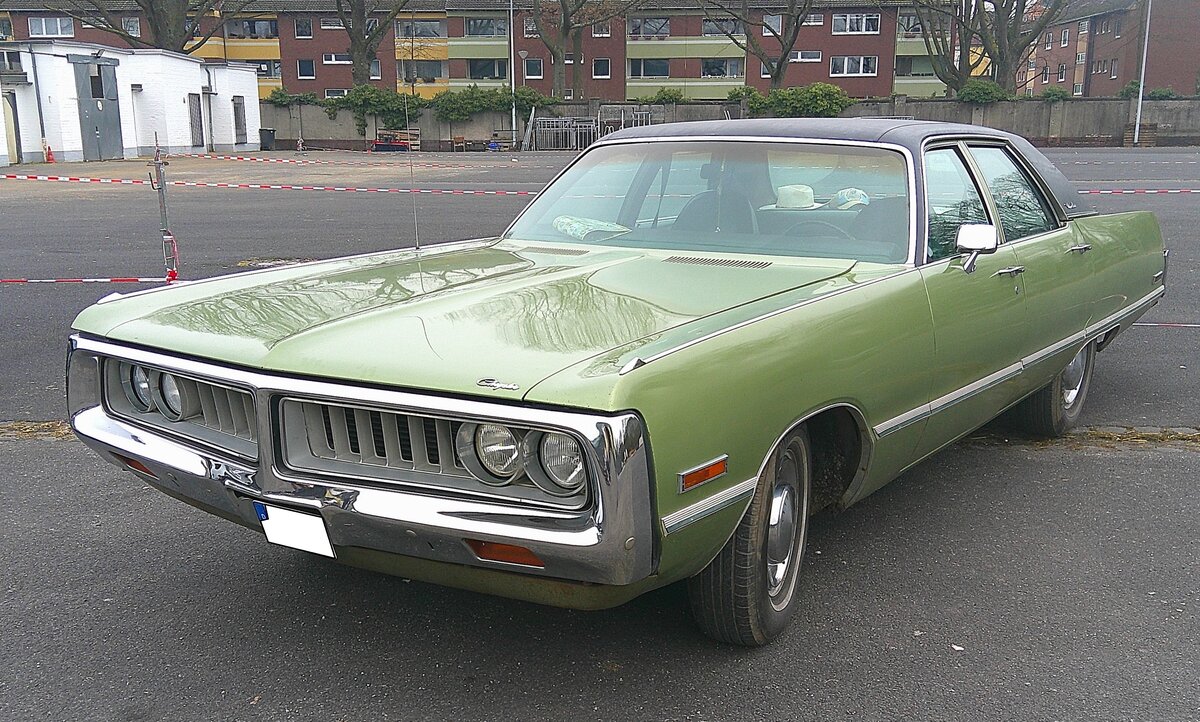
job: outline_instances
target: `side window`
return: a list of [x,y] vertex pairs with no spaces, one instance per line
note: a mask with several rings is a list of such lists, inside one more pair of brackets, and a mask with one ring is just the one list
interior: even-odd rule
[[972,147],[971,152],[992,194],[1004,232],[1006,241],[1010,242],[1049,231],[1055,228],[1057,224],[1044,199],[1032,182],[1003,148],[995,147]]
[[989,222],[982,198],[957,150],[952,148],[930,150],[925,155],[925,169],[928,211],[927,228],[927,260],[932,261],[946,258],[956,253],[956,240],[959,227],[965,224],[985,224]]

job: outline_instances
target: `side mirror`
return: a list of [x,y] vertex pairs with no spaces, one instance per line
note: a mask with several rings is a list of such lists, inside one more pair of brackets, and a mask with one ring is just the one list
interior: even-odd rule
[[961,252],[970,254],[963,265],[963,270],[967,273],[972,273],[975,269],[977,259],[979,255],[995,253],[998,247],[998,234],[995,226],[987,224],[965,224],[959,227],[956,239],[956,249]]

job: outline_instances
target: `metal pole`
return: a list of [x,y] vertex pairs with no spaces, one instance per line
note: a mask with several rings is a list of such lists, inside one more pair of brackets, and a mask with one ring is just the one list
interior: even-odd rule
[[508,19],[510,40],[510,58],[509,73],[511,101],[511,116],[512,136],[510,150],[516,150],[516,144],[517,135],[516,127],[517,119],[515,86],[515,42],[514,13],[514,0],[509,0],[509,15]]
[[165,282],[169,283],[178,279],[178,249],[176,240],[169,229],[169,222],[166,195],[165,167],[168,163],[163,159],[157,133],[155,133],[155,149],[154,160],[150,163],[154,168],[152,180],[152,185],[158,194],[160,214],[161,235],[163,243],[164,262],[166,273]]
[[1140,141],[1140,128],[1142,119],[1143,103],[1145,92],[1145,80],[1152,7],[1152,0],[1147,0],[1146,7],[1146,24],[1144,33],[1141,64],[1140,71],[1139,88],[1133,142],[1134,147],[1137,147]]

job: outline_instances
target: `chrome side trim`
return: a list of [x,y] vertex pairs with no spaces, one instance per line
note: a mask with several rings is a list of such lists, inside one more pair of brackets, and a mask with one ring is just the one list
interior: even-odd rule
[[756,477],[736,484],[720,492],[678,511],[663,517],[663,525],[667,535],[676,532],[689,525],[753,495],[758,481]]
[[726,470],[720,474],[695,485],[688,489],[683,488],[684,479],[687,475],[699,470],[713,465],[723,461],[728,462],[728,455],[724,454],[713,459],[681,472],[677,473],[678,489],[678,493],[681,494],[703,486],[711,481],[725,476],[728,472],[728,466],[726,462]]
[[1023,358],[1018,362],[921,406],[876,425],[873,430],[878,437],[883,437],[901,429],[1015,377],[1030,367],[1074,345],[1090,342],[1113,331],[1113,327],[1142,314],[1165,293],[1165,287],[1159,287],[1134,303],[1089,326],[1086,330],[1072,335]]

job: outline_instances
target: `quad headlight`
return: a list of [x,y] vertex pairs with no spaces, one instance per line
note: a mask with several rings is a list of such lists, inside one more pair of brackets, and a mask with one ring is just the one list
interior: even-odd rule
[[145,367],[122,362],[119,366],[120,382],[126,398],[136,411],[146,413],[152,411],[155,406],[150,373]]
[[559,497],[572,497],[583,491],[587,479],[586,460],[582,447],[574,438],[563,433],[514,428],[490,423],[479,424],[467,423],[460,427],[456,440],[456,447],[461,460],[471,474],[484,483],[493,486],[505,486],[516,483],[530,483],[549,495]]

